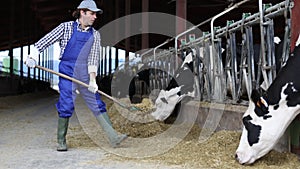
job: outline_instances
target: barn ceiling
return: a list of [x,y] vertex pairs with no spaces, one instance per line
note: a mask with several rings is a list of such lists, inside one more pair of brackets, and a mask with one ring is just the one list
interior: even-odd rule
[[[6,1],[7,5],[1,5],[1,25],[0,29],[1,33],[0,40],[0,51],[22,46],[34,43],[36,41],[60,23],[64,21],[72,20],[71,13],[82,0],[9,0],[11,1]],[[187,20],[195,24],[197,24],[205,20],[214,16],[236,2],[238,0],[187,0]],[[95,24],[95,28],[99,28],[109,22],[117,18],[125,15],[126,3],[130,2],[130,13],[142,12],[141,7],[141,0],[95,0],[99,7],[104,10],[104,14],[102,14]],[[176,0],[149,0],[149,12],[162,12],[175,15],[176,11]],[[258,11],[258,0],[252,0],[222,19],[218,22],[223,22],[228,19],[241,18],[241,14],[244,12],[253,12]],[[155,46],[161,43],[165,37],[153,37],[158,39],[150,41],[150,46]],[[267,3],[271,2],[274,4],[282,1],[280,0],[271,0],[262,2]],[[138,40],[130,40],[130,44],[136,44]],[[120,41],[119,47],[124,47],[124,43]],[[204,26],[203,29],[207,29],[209,28]],[[115,16],[117,12],[119,16]]]

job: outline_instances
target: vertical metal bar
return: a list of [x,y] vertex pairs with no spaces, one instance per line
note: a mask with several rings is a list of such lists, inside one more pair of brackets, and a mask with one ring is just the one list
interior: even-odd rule
[[231,48],[232,44],[231,46],[232,40],[231,42],[231,38],[230,36],[226,38],[226,51],[225,68],[226,74],[225,79],[226,77],[225,82],[225,89],[227,90],[229,87],[231,90],[232,92],[232,78],[231,71],[232,67],[231,64],[232,52]]
[[[44,63],[45,67],[48,68],[49,68],[49,65],[48,58],[50,54],[51,48],[51,46],[47,48],[46,51],[44,51],[42,55],[40,55],[42,59],[42,60],[39,61],[43,63]],[[44,71],[39,70],[39,74],[41,71],[41,75],[40,74],[39,77],[42,76],[41,77],[43,81],[47,81],[49,80],[48,75],[50,74],[48,74]]]
[[220,93],[217,95],[217,99],[220,101],[224,101],[226,96],[227,91],[226,91],[224,82],[225,82],[224,76],[224,72],[222,59],[222,55],[221,38],[219,38],[217,42],[216,64],[217,68],[216,71],[217,80],[216,78],[217,82],[218,80],[217,87]]
[[284,66],[289,57],[290,38],[291,21],[291,20],[292,19],[286,19],[285,33],[283,43],[283,49],[281,59],[282,59],[281,66],[282,68],[283,64]]
[[13,61],[13,43],[14,37],[15,21],[14,23],[15,17],[15,6],[16,8],[15,0],[11,0],[10,3],[11,1],[10,12],[10,21],[9,25],[10,29],[9,35],[10,34],[9,44],[9,48],[10,64],[10,75],[12,78],[14,70]]
[[204,67],[202,57],[200,51],[201,47],[195,45],[195,51],[196,57],[195,55],[196,61],[195,59],[195,64],[197,67],[195,70],[196,85],[197,89],[198,90],[196,95],[196,99],[201,100],[203,100],[204,92],[204,85],[203,83],[204,79],[203,81],[204,75]]
[[[178,34],[185,31],[186,29],[186,24],[187,8],[187,0],[177,0],[176,3],[176,34]],[[177,69],[179,65],[178,64],[178,57],[176,52],[175,59],[175,69]],[[177,49],[177,46],[176,47]]]
[[[259,0],[259,6],[260,28],[261,48],[260,52],[261,54],[260,58],[261,70],[264,80],[266,87],[269,87],[270,84],[269,83],[266,70],[265,71],[266,63],[266,55],[265,42],[264,21],[264,12],[262,0]],[[259,84],[259,81],[258,82]]]
[[[30,69],[31,68],[27,67],[27,78],[31,78],[30,73]],[[31,54],[30,53],[30,45],[28,45],[27,48],[28,48],[28,52],[27,55]]]
[[248,92],[248,87],[249,83],[247,77],[247,72],[246,70],[247,66],[246,61],[247,63],[247,37],[245,32],[245,28],[243,28],[242,31],[242,38],[241,55],[240,64],[239,77],[238,90],[238,97],[242,96],[243,86],[244,82],[245,84]]
[[106,47],[103,47],[102,63],[102,72],[103,70],[102,74],[103,78],[106,74],[106,59],[105,61],[106,53]]
[[[119,53],[118,48],[116,48],[115,59],[115,69],[116,71],[119,65]],[[116,39],[119,39],[119,24],[115,24],[115,35]],[[118,1],[113,1],[115,4],[115,9],[119,9],[120,7],[120,2],[117,0]],[[119,18],[120,16],[120,10],[115,10],[115,18]]]
[[148,66],[152,69],[149,70],[149,80],[150,84],[149,82],[150,88],[149,86],[151,92],[154,88],[154,84],[153,81],[154,83],[153,69],[153,61],[152,61],[150,62],[149,63],[150,66]]
[[246,29],[247,43],[248,55],[247,53],[248,59],[247,63],[248,65],[248,71],[249,77],[248,75],[249,85],[249,90],[250,90],[248,94],[250,99],[250,91],[252,91],[253,87],[255,84],[255,66],[254,57],[253,40],[253,36],[252,27],[247,27]]
[[199,76],[199,60],[196,50],[197,52],[197,48],[191,47],[193,62],[193,70],[192,70],[194,74],[194,80],[195,84],[194,85],[195,91],[195,95],[194,95],[197,100],[200,100],[200,91]]
[[212,98],[212,87],[213,89],[212,85],[214,80],[212,72],[213,71],[212,69],[213,65],[213,61],[210,60],[211,56],[211,47],[209,43],[209,41],[203,41],[204,45],[204,65],[206,65],[206,70],[207,68],[206,75],[206,86],[207,90],[208,100],[211,100]]
[[274,24],[273,20],[270,20],[270,24],[268,26],[268,38],[269,36],[268,41],[269,39],[268,43],[268,47],[269,45],[268,51],[270,59],[270,67],[271,69],[269,75],[270,73],[269,79],[270,85],[273,81],[273,80],[276,76],[276,66],[275,51],[274,34]]
[[[125,26],[125,35],[127,38],[125,40],[125,48],[126,52],[125,59],[125,68],[128,67],[129,62],[129,58],[130,44],[130,39],[129,34],[130,36],[131,22],[130,17],[126,17]],[[125,15],[130,15],[131,11],[131,0],[125,0]]]
[[20,63],[19,61],[20,67],[20,71],[19,69],[20,75],[21,80],[23,77],[23,58],[24,54],[23,56],[24,49],[23,45],[21,48],[20,46]]
[[[40,63],[41,61],[41,59],[40,59],[44,54],[44,52],[38,56],[38,65],[42,64]],[[38,74],[37,72],[37,79],[40,80],[40,71],[42,70],[38,69],[37,70]]]
[[119,65],[119,52],[117,48],[116,47],[115,60],[115,69],[116,71]]
[[232,89],[232,99],[235,101],[237,101],[237,85],[236,87],[237,81],[237,69],[236,52],[236,37],[234,32],[230,33],[230,41],[231,41],[230,45],[231,61],[230,59],[231,65],[231,79],[232,79],[231,81],[232,85],[231,83]]
[[[20,58],[20,76],[22,80],[23,78],[23,61],[24,53],[23,55],[24,50],[24,46],[21,47]],[[26,15],[21,15],[21,28],[22,26],[21,35],[23,38],[25,35],[25,18],[24,16]],[[27,11],[25,9],[25,0],[22,0],[21,2],[21,6],[22,12],[23,12]],[[21,42],[24,43],[24,39],[22,38]]]
[[247,54],[247,69],[248,75],[246,80],[248,83],[248,84],[246,83],[248,98],[252,97],[251,96],[251,94],[253,87],[254,85],[255,87],[255,70],[254,55],[253,42],[253,38],[252,27],[247,27],[245,28],[246,36]]
[[[149,32],[149,16],[148,12],[149,8],[149,0],[143,0],[142,3],[142,32]],[[149,47],[149,35],[147,33],[143,33],[142,36],[142,40],[141,49],[148,49]]]
[[113,47],[109,47],[109,77],[112,73],[112,49],[111,48]]
[[104,76],[108,75],[107,74],[107,47],[105,47],[104,50],[105,51],[104,54]]
[[[239,2],[228,8],[222,12],[218,14],[211,19],[211,35],[212,53],[212,57],[215,59],[213,60],[218,60],[219,55],[218,57],[217,50],[219,50],[215,48],[215,35],[214,24],[215,20],[229,12],[250,0],[246,0]],[[221,62],[218,62],[220,63],[214,65],[213,68],[213,77],[218,79],[215,80],[221,84],[215,84],[214,80],[213,82],[212,80],[212,86],[214,90],[222,91],[223,90],[219,87],[222,87],[222,77],[218,76],[221,75],[217,73],[217,71],[223,69],[215,66],[220,66]],[[217,93],[213,92],[214,97],[217,97],[217,99],[224,99],[223,96],[218,95]]]

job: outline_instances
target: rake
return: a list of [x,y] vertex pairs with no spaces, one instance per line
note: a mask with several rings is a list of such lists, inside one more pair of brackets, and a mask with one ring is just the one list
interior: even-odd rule
[[[81,81],[74,78],[70,77],[66,75],[55,71],[38,65],[35,66],[35,67],[40,69],[51,73],[59,76],[72,81],[73,82],[74,82],[85,87],[89,87],[89,85]],[[127,105],[121,102],[115,98],[105,93],[100,90],[97,90],[97,92],[111,100],[119,105],[124,108],[128,109],[130,111],[141,111],[141,109],[137,107],[129,105]]]

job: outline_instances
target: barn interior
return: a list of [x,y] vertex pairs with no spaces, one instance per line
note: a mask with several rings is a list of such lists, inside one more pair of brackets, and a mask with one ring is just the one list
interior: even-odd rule
[[[6,33],[1,38],[0,50],[6,50],[31,44],[35,42],[40,38],[62,22],[66,21],[73,20],[72,13],[77,6],[82,1],[78,0],[73,1],[67,0],[60,1],[56,0],[26,0],[18,1],[12,0],[6,5],[1,7],[2,12],[1,17],[7,26],[3,26],[1,31]],[[136,1],[132,0],[118,1],[113,1],[97,0],[96,3],[104,12],[95,23],[94,27],[98,29],[110,22],[126,15],[143,12],[161,12],[181,17],[195,25],[196,25],[218,14],[236,3],[240,2],[240,0],[214,0],[210,1],[180,0],[176,1],[170,0]],[[258,1],[249,1],[238,8],[225,15],[218,20],[216,25],[220,26],[225,25],[227,20],[237,20],[241,19],[243,13],[254,13],[258,12]],[[125,45],[125,39],[117,44],[118,48],[123,48],[132,51],[138,51],[141,47],[141,35],[129,38],[129,44]],[[149,41],[149,47],[154,47],[160,44],[166,40],[167,37],[151,35]],[[283,1],[279,0],[264,0],[263,4],[276,4]],[[279,34],[284,32],[283,26],[275,26],[275,32]],[[209,24],[205,24],[199,28],[204,31],[209,31]],[[285,22],[281,19],[277,24],[280,25]]]
[[[259,1],[264,4],[264,10],[270,9],[270,16],[273,22],[273,37],[279,37],[284,43],[288,44],[288,49],[292,48],[298,38],[300,27],[296,21],[297,16],[299,16],[300,7],[298,1],[291,1],[293,5],[298,7],[290,11],[289,4],[287,8],[283,8],[287,1],[279,0],[265,0],[261,1],[249,0],[212,0],[208,1],[196,0],[125,0],[121,1],[117,0],[95,0],[98,6],[104,11],[95,22],[94,27],[100,30],[102,37],[102,46],[108,50],[112,47],[125,50],[125,61],[129,62],[129,54],[143,51],[135,56],[140,57],[146,49],[151,52],[157,47],[163,50],[170,50],[174,53],[174,48],[179,49],[186,50],[186,46],[193,46],[192,42],[185,44],[187,39],[177,39],[174,37],[196,26],[200,32],[192,33],[197,39],[211,33],[211,24],[212,19],[225,11],[228,11],[215,19],[214,25],[213,29],[220,34],[225,30],[228,25],[240,22],[247,14],[251,16],[260,13]],[[7,4],[0,7],[2,11],[0,15],[3,24],[0,28],[2,35],[0,38],[0,51],[7,51],[8,66],[4,65],[4,61],[0,61],[0,96],[6,96],[41,91],[51,88],[51,84],[52,80],[55,76],[51,73],[40,70],[27,69],[23,63],[31,49],[26,49],[62,22],[73,20],[72,13],[77,7],[81,0],[9,0]],[[114,56],[117,61],[112,63],[112,58],[111,54],[107,54],[100,65],[98,78],[100,85],[100,89],[111,95],[111,82],[114,76],[114,72],[119,69],[120,64],[118,60],[118,55]],[[242,123],[228,124],[225,119],[240,119],[242,111],[244,111],[248,102],[243,102],[243,97],[247,101],[249,94],[245,96],[240,96],[231,92],[227,103],[232,104],[224,119],[224,128],[238,129]],[[152,27],[151,23],[159,18],[151,18],[152,20],[146,17],[154,13],[159,13],[165,15],[175,16],[183,19],[189,23],[172,20],[169,26],[173,36],[163,34],[148,32]],[[53,55],[52,48],[41,55],[42,60],[41,65],[54,70]],[[261,24],[258,22],[253,28],[253,43],[261,44]],[[149,15],[141,15],[141,25],[139,25],[125,16],[138,14],[149,12]],[[21,56],[16,67],[14,62],[15,48],[19,48],[21,52],[16,54]],[[242,34],[236,33],[236,43],[242,43]],[[227,36],[221,36],[217,38],[223,38],[221,46],[226,48],[226,42]],[[114,28],[109,30],[106,27],[118,20],[125,21],[108,28]],[[145,91],[134,96],[140,99],[144,97]],[[140,31],[140,34],[126,35],[135,31]],[[159,30],[160,23],[154,23],[155,27]],[[298,150],[299,142],[295,143],[295,151]],[[198,123],[204,123],[205,119],[200,118]],[[215,99],[222,102],[224,98],[219,97]],[[272,80],[275,75],[268,71]],[[194,103],[192,103],[185,108],[190,109]],[[210,108],[204,105],[202,108],[207,110]],[[238,25],[240,33],[242,26]],[[288,32],[288,39],[284,38]],[[146,29],[144,34],[142,29]],[[191,34],[187,33],[186,36]]]
[[[17,93],[16,89],[20,88],[18,84],[23,84],[30,83],[27,78],[20,83],[19,77],[15,77],[14,72],[13,63],[14,49],[24,47],[31,45],[60,23],[66,21],[73,20],[72,13],[81,0],[74,1],[64,0],[65,1],[51,0],[28,0],[16,1],[9,1],[8,5],[1,6],[2,11],[1,16],[4,25],[1,27],[3,34],[1,37],[0,51],[8,51],[10,63],[8,70],[6,70],[10,79],[5,79],[5,83],[0,84],[12,84],[7,86],[3,85],[1,88],[1,95]],[[210,22],[213,17],[238,3],[243,1],[229,0],[197,1],[195,0],[180,0],[174,1],[170,0],[156,1],[134,1],[130,0],[124,1],[108,1],[100,0],[95,2],[104,12],[94,24],[94,28],[99,29],[117,19],[131,14],[135,14],[143,12],[156,12],[168,14],[182,18],[203,32],[210,32]],[[135,23],[125,20],[125,24],[114,25],[114,29],[112,34],[117,37],[105,37],[106,33],[102,33],[103,38],[102,45],[107,46],[112,45],[116,48],[125,50],[127,60],[130,52],[136,52],[145,49],[154,48],[158,46],[163,49],[167,49],[174,46],[174,37],[169,37],[156,33],[142,33],[122,38],[112,44],[111,39],[118,37],[122,37],[125,31],[132,31]],[[246,1],[244,3],[218,18],[215,22],[216,27],[225,27],[228,21],[239,21],[245,13],[255,14],[259,12],[258,1]],[[284,26],[286,21],[284,14],[275,18],[274,27],[274,35],[283,38],[285,30]],[[170,25],[171,30],[177,35],[190,28],[190,24],[170,21]],[[20,79],[24,76],[33,76],[34,80],[36,75],[30,75],[30,70],[23,72],[23,59],[27,57],[24,51],[16,55],[21,55],[18,66]],[[154,21],[148,19],[148,23],[141,23],[140,29],[151,29],[149,23]],[[281,0],[266,0],[262,2],[266,5],[277,4]],[[109,76],[113,71],[110,66],[108,72],[104,71],[100,73],[104,76]],[[259,28],[253,28],[254,35],[259,35]],[[260,42],[260,36],[254,36],[254,42]],[[161,44],[168,40],[171,41],[162,46]],[[117,61],[114,68],[119,66]],[[26,53],[31,53],[28,49]],[[46,64],[52,65],[52,62]],[[10,80],[17,78],[19,80]]]

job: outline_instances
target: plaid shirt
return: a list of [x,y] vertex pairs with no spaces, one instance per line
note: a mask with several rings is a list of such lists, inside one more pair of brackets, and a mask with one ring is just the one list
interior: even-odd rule
[[[60,54],[59,58],[60,60],[64,52],[65,48],[67,44],[70,39],[73,32],[73,23],[74,21],[68,21],[70,22],[66,22],[62,23],[47,34],[43,37],[37,42],[33,45],[41,52],[45,50],[45,49],[56,42],[59,42],[60,48]],[[88,72],[95,72],[97,75],[97,69],[99,65],[99,60],[101,56],[101,40],[100,33],[93,28],[91,27],[85,30],[80,29],[80,24],[78,20],[75,21],[78,23],[77,31],[82,31],[82,32],[90,30],[88,29],[93,29],[94,42],[93,43],[90,53],[88,57]]]

